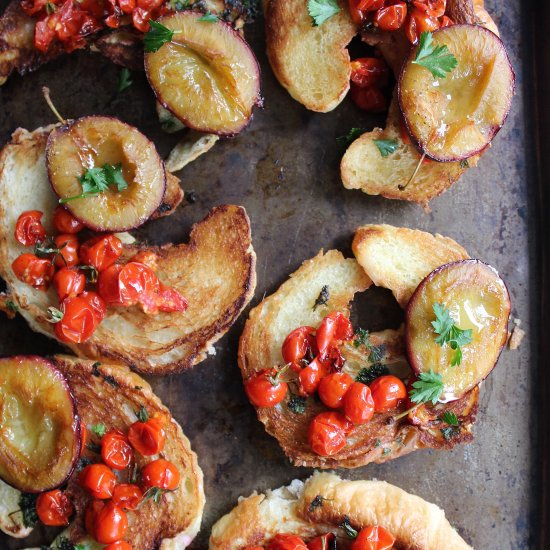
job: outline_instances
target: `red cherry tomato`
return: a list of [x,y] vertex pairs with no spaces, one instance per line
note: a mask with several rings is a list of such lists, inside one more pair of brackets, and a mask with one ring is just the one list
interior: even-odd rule
[[307,547],[304,541],[299,537],[295,535],[289,534],[277,534],[273,539],[267,546],[267,550],[307,550]]
[[386,375],[376,379],[371,383],[370,388],[375,407],[375,412],[386,412],[395,409],[402,400],[406,398],[407,394],[406,388],[403,382],[397,377],[390,375]]
[[44,240],[46,236],[46,231],[41,222],[43,214],[41,211],[31,210],[22,213],[17,220],[15,230],[15,239],[21,244],[25,246],[32,246]]
[[365,20],[367,12],[376,11],[384,6],[384,0],[349,0],[349,10],[353,20],[357,25],[361,25]]
[[96,322],[96,326],[99,325],[104,318],[106,314],[106,305],[103,299],[96,293],[92,291],[86,291],[79,295],[79,299],[80,298],[88,303],[93,313]]
[[128,542],[124,541],[117,541],[107,546],[105,546],[103,550],[132,550],[132,547]]
[[310,541],[307,545],[308,550],[330,550],[335,539],[335,535],[332,533],[327,533],[317,537]]
[[143,494],[140,488],[134,484],[119,484],[114,488],[112,499],[114,503],[126,510],[135,510],[143,500]]
[[83,343],[91,337],[97,326],[97,321],[95,311],[86,300],[80,297],[65,299],[60,305],[60,309],[63,314],[63,318],[54,325],[54,330],[57,337],[64,342],[71,343]]
[[337,372],[324,377],[320,382],[318,390],[321,401],[328,407],[336,409],[342,406],[344,396],[349,388],[353,383],[353,378],[345,373]]
[[100,272],[98,280],[98,291],[107,304],[115,306],[129,306],[134,305],[140,301],[144,301],[145,296],[158,293],[160,289],[160,284],[158,278],[150,268],[144,264],[134,262],[130,262],[125,265],[115,264],[111,266],[104,271]]
[[399,29],[405,21],[407,14],[407,4],[404,2],[398,2],[393,5],[381,9],[377,11],[374,17],[374,25],[385,31],[393,31]]
[[454,25],[454,23],[452,19],[447,16],[444,16],[440,18],[439,24],[439,28],[449,27],[450,26]]
[[387,86],[388,82],[389,68],[382,58],[367,57],[365,58],[358,58],[351,62],[351,67],[352,71],[351,76],[351,81],[361,88],[373,86],[380,88]]
[[127,437],[120,430],[113,430],[106,433],[101,440],[101,455],[104,463],[111,468],[115,470],[123,470],[129,466],[133,459],[134,453]]
[[123,509],[110,500],[97,513],[95,517],[94,534],[94,538],[99,542],[103,544],[108,544],[116,542],[124,537],[128,528],[128,521],[127,516]]
[[323,360],[328,353],[330,346],[337,341],[348,340],[352,338],[354,333],[353,328],[349,320],[341,312],[334,312],[324,318],[316,333],[316,340],[320,358]]
[[77,237],[72,234],[60,234],[54,238],[55,245],[59,250],[59,252],[56,256],[54,262],[57,267],[72,267],[77,265],[79,261],[78,248],[79,250],[79,242]]
[[282,355],[285,363],[290,363],[294,371],[300,369],[299,362],[306,357],[309,352],[314,356],[316,352],[315,345],[315,328],[307,326],[302,326],[292,331],[285,339],[282,346]]
[[54,275],[55,269],[50,260],[39,258],[33,254],[22,254],[16,258],[12,264],[12,269],[17,278],[21,281],[26,283],[35,288],[43,291],[47,290]]
[[54,211],[53,218],[53,224],[56,230],[60,233],[71,234],[75,234],[81,231],[85,227],[82,223],[72,216],[72,214],[66,210],[63,206],[59,205]]
[[250,401],[257,407],[273,407],[282,401],[285,397],[288,390],[288,384],[280,379],[276,369],[265,369],[254,375],[245,382],[245,391]]
[[97,463],[86,466],[81,472],[78,479],[79,485],[88,491],[93,498],[102,500],[111,498],[116,484],[116,478],[113,472],[106,465]]
[[103,509],[105,505],[105,500],[99,500],[93,499],[89,504],[86,509],[84,517],[86,530],[91,536],[95,538],[95,532],[96,518],[99,511]]
[[[144,285],[149,285],[150,291],[139,294],[139,302],[144,312],[150,314],[156,314],[160,311],[167,312],[183,312],[188,308],[188,303],[181,293],[174,288],[166,287],[158,281],[152,270],[147,266],[143,266],[147,268],[147,274],[141,274],[141,279],[146,281]],[[132,262],[130,264],[143,265]]]
[[314,418],[309,427],[308,434],[308,441],[310,446],[315,453],[321,456],[331,456],[337,453],[346,446],[346,435],[352,431],[353,425],[341,414],[334,412],[321,413]]
[[166,438],[166,434],[164,429],[165,421],[161,418],[157,417],[153,417],[144,422],[136,422],[130,426],[128,433],[128,440],[132,447],[139,453],[144,456],[152,456],[158,454],[164,449]]
[[310,364],[299,371],[298,377],[299,391],[302,396],[306,396],[314,394],[317,390],[322,379],[330,373],[330,362],[324,361],[325,362],[320,361],[319,357],[316,357]]
[[90,265],[96,268],[98,272],[102,272],[110,266],[122,255],[123,247],[122,242],[116,236],[112,235],[99,235],[90,239],[82,244],[80,248],[80,259],[83,264]]
[[421,12],[426,14],[431,17],[437,18],[441,17],[445,14],[446,6],[446,0],[414,0],[413,3],[414,7]]
[[439,28],[439,23],[436,18],[432,17],[428,14],[417,9],[418,8],[413,8],[409,15],[409,16],[405,25],[405,33],[407,37],[412,44],[417,44],[422,32],[431,32]]
[[63,267],[54,276],[53,281],[54,287],[61,302],[67,298],[73,298],[81,294],[84,290],[86,282],[85,276],[75,268],[67,268]]
[[361,109],[368,112],[382,112],[388,109],[388,101],[386,97],[380,89],[375,87],[362,88],[352,83],[350,89],[350,96],[353,102]]
[[68,497],[61,490],[53,490],[39,495],[36,501],[36,511],[39,518],[42,523],[49,526],[64,526],[69,524],[69,517],[73,514],[74,508]]
[[142,482],[146,488],[154,487],[158,487],[165,490],[174,490],[178,487],[180,479],[180,474],[176,466],[170,461],[163,459],[158,459],[147,464],[141,471]]
[[359,533],[357,537],[351,545],[350,550],[391,550],[396,540],[394,536],[382,526],[377,525],[364,528]]
[[364,424],[371,420],[374,414],[375,408],[374,401],[372,397],[371,392],[368,386],[359,382],[354,382],[348,390],[343,400],[344,408],[344,413],[347,419],[348,419],[355,424]]

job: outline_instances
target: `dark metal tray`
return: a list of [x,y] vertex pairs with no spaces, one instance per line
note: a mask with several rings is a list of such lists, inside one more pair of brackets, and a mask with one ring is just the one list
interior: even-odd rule
[[[549,437],[538,438],[538,426],[545,426],[541,411],[550,400],[548,381],[541,376],[537,391],[542,269],[539,236],[549,232],[540,222],[540,205],[550,206],[547,184],[543,203],[538,195],[536,149],[541,174],[548,178],[550,112],[545,106],[550,93],[550,8],[545,0],[542,11],[534,11],[531,2],[489,0],[487,7],[499,26],[516,71],[517,92],[508,121],[477,169],[470,170],[458,184],[432,203],[432,213],[426,214],[417,206],[344,190],[340,182],[338,165],[342,152],[334,140],[352,127],[371,127],[384,121],[364,114],[347,101],[330,114],[314,114],[293,101],[274,79],[265,58],[262,20],[247,28],[247,36],[262,63],[265,110],[258,110],[250,127],[237,137],[217,144],[212,151],[181,171],[184,188],[197,191],[197,203],[180,209],[173,217],[152,222],[135,233],[153,243],[185,241],[189,227],[219,203],[244,204],[251,218],[257,261],[258,286],[253,304],[276,289],[301,262],[324,248],[336,247],[349,254],[353,230],[362,223],[388,223],[444,233],[464,245],[471,255],[485,260],[497,267],[510,288],[514,317],[521,319],[527,336],[518,352],[504,351],[497,368],[483,385],[474,443],[449,452],[421,451],[389,463],[339,473],[349,478],[382,478],[440,505],[465,539],[478,549],[550,548],[548,515],[542,515],[543,481],[550,477]],[[237,342],[246,317],[246,313],[216,346],[216,354],[184,374],[149,380],[185,430],[204,470],[207,501],[202,530],[193,547],[205,549],[211,525],[236,503],[238,496],[279,486],[310,473],[308,469],[291,467],[274,439],[265,434],[244,394],[236,359]],[[48,85],[61,112],[66,118],[99,113],[115,115],[139,127],[166,154],[179,137],[163,134],[155,117],[153,96],[143,75],[135,74],[133,87],[116,96],[118,68],[97,56],[77,52],[22,78],[14,75],[0,90],[0,141],[5,142],[17,125],[31,129],[54,121],[39,93],[42,85]],[[0,354],[51,353],[61,349],[48,339],[32,333],[21,318],[11,321],[0,315]],[[397,308],[388,292],[378,291],[356,304],[367,328],[377,329],[398,323]],[[52,540],[39,530],[23,542],[0,536],[0,548],[20,549]],[[535,126],[534,50],[540,54],[536,65],[542,122]],[[550,329],[550,296],[545,292],[545,326]],[[550,355],[550,340],[546,330],[543,358]],[[531,43],[535,26],[539,31],[537,49]],[[546,292],[550,281],[548,269],[544,276]],[[546,238],[547,268],[550,251]]]

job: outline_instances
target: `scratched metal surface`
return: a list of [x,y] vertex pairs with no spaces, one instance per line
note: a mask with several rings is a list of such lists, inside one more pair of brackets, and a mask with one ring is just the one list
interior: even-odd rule
[[[483,385],[475,443],[447,452],[421,451],[389,463],[341,472],[346,478],[382,478],[442,506],[454,526],[476,549],[522,549],[535,547],[537,510],[538,472],[535,461],[537,418],[533,404],[534,371],[538,361],[536,335],[538,328],[538,270],[535,229],[536,201],[532,129],[532,80],[528,34],[532,12],[528,2],[489,0],[488,5],[508,47],[517,77],[517,92],[509,119],[476,170],[472,170],[454,187],[432,203],[432,212],[426,215],[419,207],[344,190],[339,179],[338,163],[341,153],[334,140],[354,126],[367,128],[383,122],[358,111],[348,100],[331,114],[313,114],[294,102],[276,82],[264,58],[262,21],[248,27],[248,36],[261,63],[265,110],[258,110],[250,127],[238,137],[224,141],[181,173],[184,188],[197,191],[197,203],[180,209],[172,218],[155,221],[137,231],[138,236],[156,243],[185,240],[189,227],[215,205],[226,202],[245,205],[251,218],[254,244],[258,258],[258,285],[253,304],[276,289],[299,264],[323,248],[337,247],[349,254],[354,227],[369,222],[405,225],[451,236],[464,245],[473,257],[482,258],[498,268],[508,285],[513,303],[513,316],[521,319],[527,336],[519,352],[504,351],[497,368]],[[211,525],[243,495],[282,485],[311,472],[290,466],[274,439],[264,433],[244,395],[236,360],[238,338],[246,317],[246,313],[216,346],[216,354],[185,374],[151,380],[153,387],[185,429],[204,469],[207,501],[202,530],[193,547],[205,549]],[[30,129],[53,121],[41,97],[40,86],[48,85],[61,112],[68,118],[88,114],[112,114],[138,126],[166,154],[178,137],[163,135],[156,120],[152,95],[142,75],[134,75],[134,85],[118,97],[115,93],[118,69],[96,56],[80,53],[55,62],[24,78],[13,76],[0,91],[0,140],[4,142],[18,125]],[[45,338],[32,333],[21,318],[11,321],[0,316],[0,354],[51,353],[60,349]],[[376,292],[361,300],[358,308],[367,328],[377,329],[397,322],[396,305],[387,292]],[[51,541],[39,529],[26,542],[0,538],[0,548],[17,549]]]

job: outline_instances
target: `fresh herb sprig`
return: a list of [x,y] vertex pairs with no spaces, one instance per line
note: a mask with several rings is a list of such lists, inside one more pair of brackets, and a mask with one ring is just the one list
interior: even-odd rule
[[179,32],[171,30],[157,21],[149,20],[150,28],[145,34],[143,38],[144,49],[146,53],[153,53],[157,51],[166,43],[172,41],[175,34]]
[[336,138],[337,144],[343,148],[348,146],[359,137],[367,131],[362,128],[353,127],[346,135],[339,136]]
[[313,21],[313,26],[318,26],[322,24],[327,20],[341,11],[341,9],[338,4],[337,0],[308,0],[307,6],[309,14]]
[[209,11],[207,11],[204,15],[197,19],[197,21],[201,22],[212,23],[216,22],[219,18],[214,14]]
[[394,153],[399,147],[399,143],[397,139],[375,139],[373,141],[380,153],[383,158],[385,158]]
[[433,310],[437,320],[431,322],[435,333],[438,335],[434,341],[442,347],[447,343],[455,352],[451,360],[451,366],[457,366],[461,364],[462,358],[462,347],[471,343],[473,331],[470,329],[461,329],[457,327],[454,320],[451,315],[449,310],[445,308],[443,304],[437,303],[433,305]]
[[108,190],[110,186],[116,186],[116,190],[120,192],[126,189],[128,185],[122,173],[122,164],[112,165],[107,163],[100,167],[95,167],[87,169],[82,176],[78,178],[82,188],[82,193],[78,195],[59,199],[61,204],[77,199],[94,197]]
[[420,404],[430,402],[434,405],[437,403],[443,392],[444,386],[441,374],[437,373],[431,370],[420,373],[417,380],[413,382],[411,391],[409,392],[410,400],[416,404]]
[[119,74],[119,79],[117,87],[117,93],[121,93],[132,85],[133,81],[131,76],[131,72],[126,68],[122,68]]
[[317,298],[316,299],[312,309],[313,309],[314,312],[318,307],[323,305],[327,305],[328,302],[330,298],[330,290],[328,285],[324,285],[321,290]]
[[451,72],[457,67],[458,63],[457,59],[449,50],[447,45],[435,46],[433,43],[433,35],[429,32],[422,32],[420,38],[415,58],[412,63],[422,66],[429,70],[434,78],[446,78],[447,74]]

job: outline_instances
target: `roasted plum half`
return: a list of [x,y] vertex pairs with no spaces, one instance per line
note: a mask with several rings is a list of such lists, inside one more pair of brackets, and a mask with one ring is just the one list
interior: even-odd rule
[[433,46],[447,46],[458,62],[456,67],[443,78],[434,77],[427,67],[414,63],[419,48],[414,48],[403,66],[399,80],[398,93],[399,102],[408,131],[414,143],[429,157],[438,161],[455,161],[469,158],[483,150],[491,141],[502,126],[508,114],[514,92],[515,76],[503,43],[494,33],[478,25],[456,25],[433,32]]
[[[96,231],[124,231],[140,226],[155,212],[161,203],[166,189],[166,174],[164,164],[152,142],[136,128],[115,118],[99,116],[87,116],[68,123],[53,130],[48,139],[46,150],[46,160],[49,180],[53,189],[68,210],[87,227]],[[86,192],[82,179],[89,170],[102,169],[107,165],[114,168],[123,179],[122,186],[112,184],[95,196],[89,194],[83,198],[76,198]]]
[[150,83],[159,102],[187,126],[200,131],[222,135],[234,135],[241,131],[251,119],[253,107],[259,102],[260,76],[259,66],[254,54],[242,37],[227,24],[219,20],[212,22],[204,21],[200,13],[186,11],[164,16],[157,21],[175,33],[171,41],[164,44],[155,52],[145,54],[145,70]]
[[[486,378],[495,365],[508,336],[508,321],[511,306],[508,291],[503,281],[492,267],[478,260],[465,260],[444,265],[433,271],[420,284],[409,301],[406,313],[405,332],[408,359],[412,368],[417,374],[431,370],[441,375],[445,387],[442,396],[443,401],[459,398]],[[463,331],[471,330],[471,342],[460,347],[462,356],[459,364],[452,365],[457,351],[449,343],[441,345],[435,341],[439,334],[431,323],[435,321],[434,304],[440,304],[449,312],[455,326]]]
[[19,356],[0,359],[0,456],[0,478],[14,487],[24,492],[43,492],[63,484],[71,474],[80,455],[81,434],[80,421],[76,412],[75,403],[69,387],[63,375],[47,360],[34,356]]

